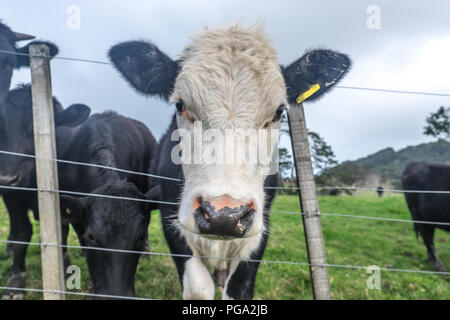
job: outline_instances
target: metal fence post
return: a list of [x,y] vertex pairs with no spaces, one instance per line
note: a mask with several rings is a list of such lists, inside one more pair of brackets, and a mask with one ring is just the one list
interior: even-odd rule
[[294,162],[296,170],[298,192],[300,202],[300,206],[303,213],[302,218],[308,255],[314,298],[320,300],[324,300],[331,299],[330,285],[327,267],[325,266],[326,262],[326,255],[319,213],[319,209],[316,191],[316,186],[314,178],[307,130],[303,107],[302,103],[301,104],[291,105],[288,114],[288,119],[291,136],[292,147],[294,155]]
[[[30,64],[32,83],[32,94],[34,137],[36,161],[36,168],[39,210],[41,249],[42,271],[43,290],[49,290],[64,291],[64,273],[62,247],[56,246],[62,243],[60,215],[59,194],[55,192],[40,190],[59,190],[56,162],[48,159],[56,159],[56,149],[53,102],[51,84],[50,63],[49,59],[50,53],[49,48],[43,44],[30,45]],[[44,292],[44,299],[55,300],[64,298],[64,294],[55,292]]]

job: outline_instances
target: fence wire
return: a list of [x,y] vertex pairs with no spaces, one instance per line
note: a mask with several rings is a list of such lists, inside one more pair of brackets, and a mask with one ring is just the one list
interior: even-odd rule
[[[235,261],[246,262],[271,264],[294,265],[300,266],[321,267],[343,268],[348,269],[362,269],[366,270],[369,266],[361,266],[338,264],[313,264],[306,262],[272,260],[260,259],[248,259],[224,257],[212,256],[202,256],[186,254],[179,254],[159,252],[143,251],[129,250],[109,248],[99,247],[66,245],[52,243],[29,242],[8,240],[0,240],[0,243],[9,243],[25,245],[43,246],[67,248],[87,250],[107,251],[117,253],[136,254],[152,256],[165,256],[187,258],[193,258],[215,260]],[[405,269],[380,267],[380,270],[387,271],[409,273],[433,274],[450,275],[450,272],[435,271],[427,270]]]
[[[112,199],[121,200],[142,202],[151,203],[156,203],[166,205],[179,205],[179,203],[175,202],[162,201],[117,196],[106,195],[100,194],[79,192],[63,190],[57,190],[37,188],[25,187],[16,187],[4,186],[0,185],[0,189],[13,190],[17,191],[50,192],[80,196],[88,196],[100,198]],[[433,221],[411,220],[400,219],[369,216],[354,215],[341,213],[319,213],[319,215],[330,216],[336,216],[352,218],[370,219],[383,221],[400,222],[437,225],[449,226],[450,223],[444,222]],[[270,213],[297,215],[305,215],[307,214],[302,212],[288,211],[283,211],[271,210]]]
[[95,297],[109,299],[135,300],[158,300],[156,299],[144,298],[128,296],[113,295],[101,294],[88,293],[84,292],[80,292],[60,290],[50,290],[30,288],[23,288],[3,286],[0,286],[0,289],[4,290],[19,291],[28,292],[49,293],[60,294],[64,294],[80,296],[91,297]]
[[[347,86],[335,85],[336,88],[353,90],[366,91],[379,92],[399,94],[413,94],[418,95],[433,96],[450,97],[450,93],[443,93],[429,92],[417,91],[395,90],[379,88],[362,87],[354,86]],[[0,50],[0,53],[23,56],[34,57],[39,57],[43,58],[60,60],[80,62],[96,64],[107,65],[112,65],[112,63],[105,61],[96,60],[79,58],[68,57],[58,56],[57,55],[52,57],[43,55],[32,55],[25,53],[20,53],[12,51],[4,50]]]
[[[8,151],[4,150],[0,150],[0,154],[4,154],[8,155],[32,158],[37,159],[35,158],[51,161],[68,164],[93,167],[111,170],[124,173],[139,175],[166,180],[178,182],[182,182],[181,179],[142,172],[133,171],[114,167],[90,163],[73,161],[54,158],[49,158],[38,156],[32,154],[28,154]],[[383,189],[382,192],[395,193],[413,193],[446,194],[450,194],[450,190],[413,190],[391,189]],[[334,186],[319,186],[315,188],[318,190],[334,189],[362,191],[381,191],[377,188],[360,187]],[[301,190],[307,188],[297,187],[265,187],[265,189],[278,190]]]
[[[370,216],[354,215],[350,214],[338,213],[324,213],[320,212],[319,215],[324,216],[328,216],[345,217],[350,218],[367,219],[384,221],[397,222],[411,223],[420,224],[426,224],[437,225],[450,226],[450,223],[444,222],[430,221],[414,220],[410,220],[393,218],[389,218]],[[302,212],[288,211],[284,211],[272,210],[269,212],[273,213],[293,215],[305,215],[307,214]]]

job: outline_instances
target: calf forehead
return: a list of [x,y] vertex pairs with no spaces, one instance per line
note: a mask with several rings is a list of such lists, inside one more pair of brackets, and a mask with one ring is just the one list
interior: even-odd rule
[[224,118],[237,114],[252,117],[257,121],[269,116],[277,106],[285,101],[286,87],[277,60],[276,52],[271,43],[266,37],[260,27],[243,28],[238,25],[230,28],[207,31],[193,38],[193,42],[187,47],[181,56],[182,69],[176,81],[174,99],[180,98],[192,100],[186,101],[197,115],[204,117],[213,113],[220,116],[222,110]]

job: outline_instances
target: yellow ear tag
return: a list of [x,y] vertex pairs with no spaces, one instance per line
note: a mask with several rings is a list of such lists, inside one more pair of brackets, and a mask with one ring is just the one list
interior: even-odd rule
[[311,86],[310,89],[303,93],[298,96],[296,102],[297,100],[297,104],[299,104],[306,100],[307,99],[320,89],[320,85],[319,84],[315,84]]
[[66,212],[67,214],[71,214],[71,212],[72,212],[70,208],[66,208]]

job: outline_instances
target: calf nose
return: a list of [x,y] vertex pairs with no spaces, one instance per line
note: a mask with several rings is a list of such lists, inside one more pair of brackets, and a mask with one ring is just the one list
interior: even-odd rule
[[243,202],[235,199],[229,196],[221,196],[206,200],[200,197],[196,200],[194,215],[197,229],[201,234],[220,237],[233,238],[238,238],[243,237],[253,221],[255,210],[254,204],[251,202]]
[[19,175],[17,174],[15,175],[0,175],[0,185],[7,186],[11,186],[16,185],[19,179]]

